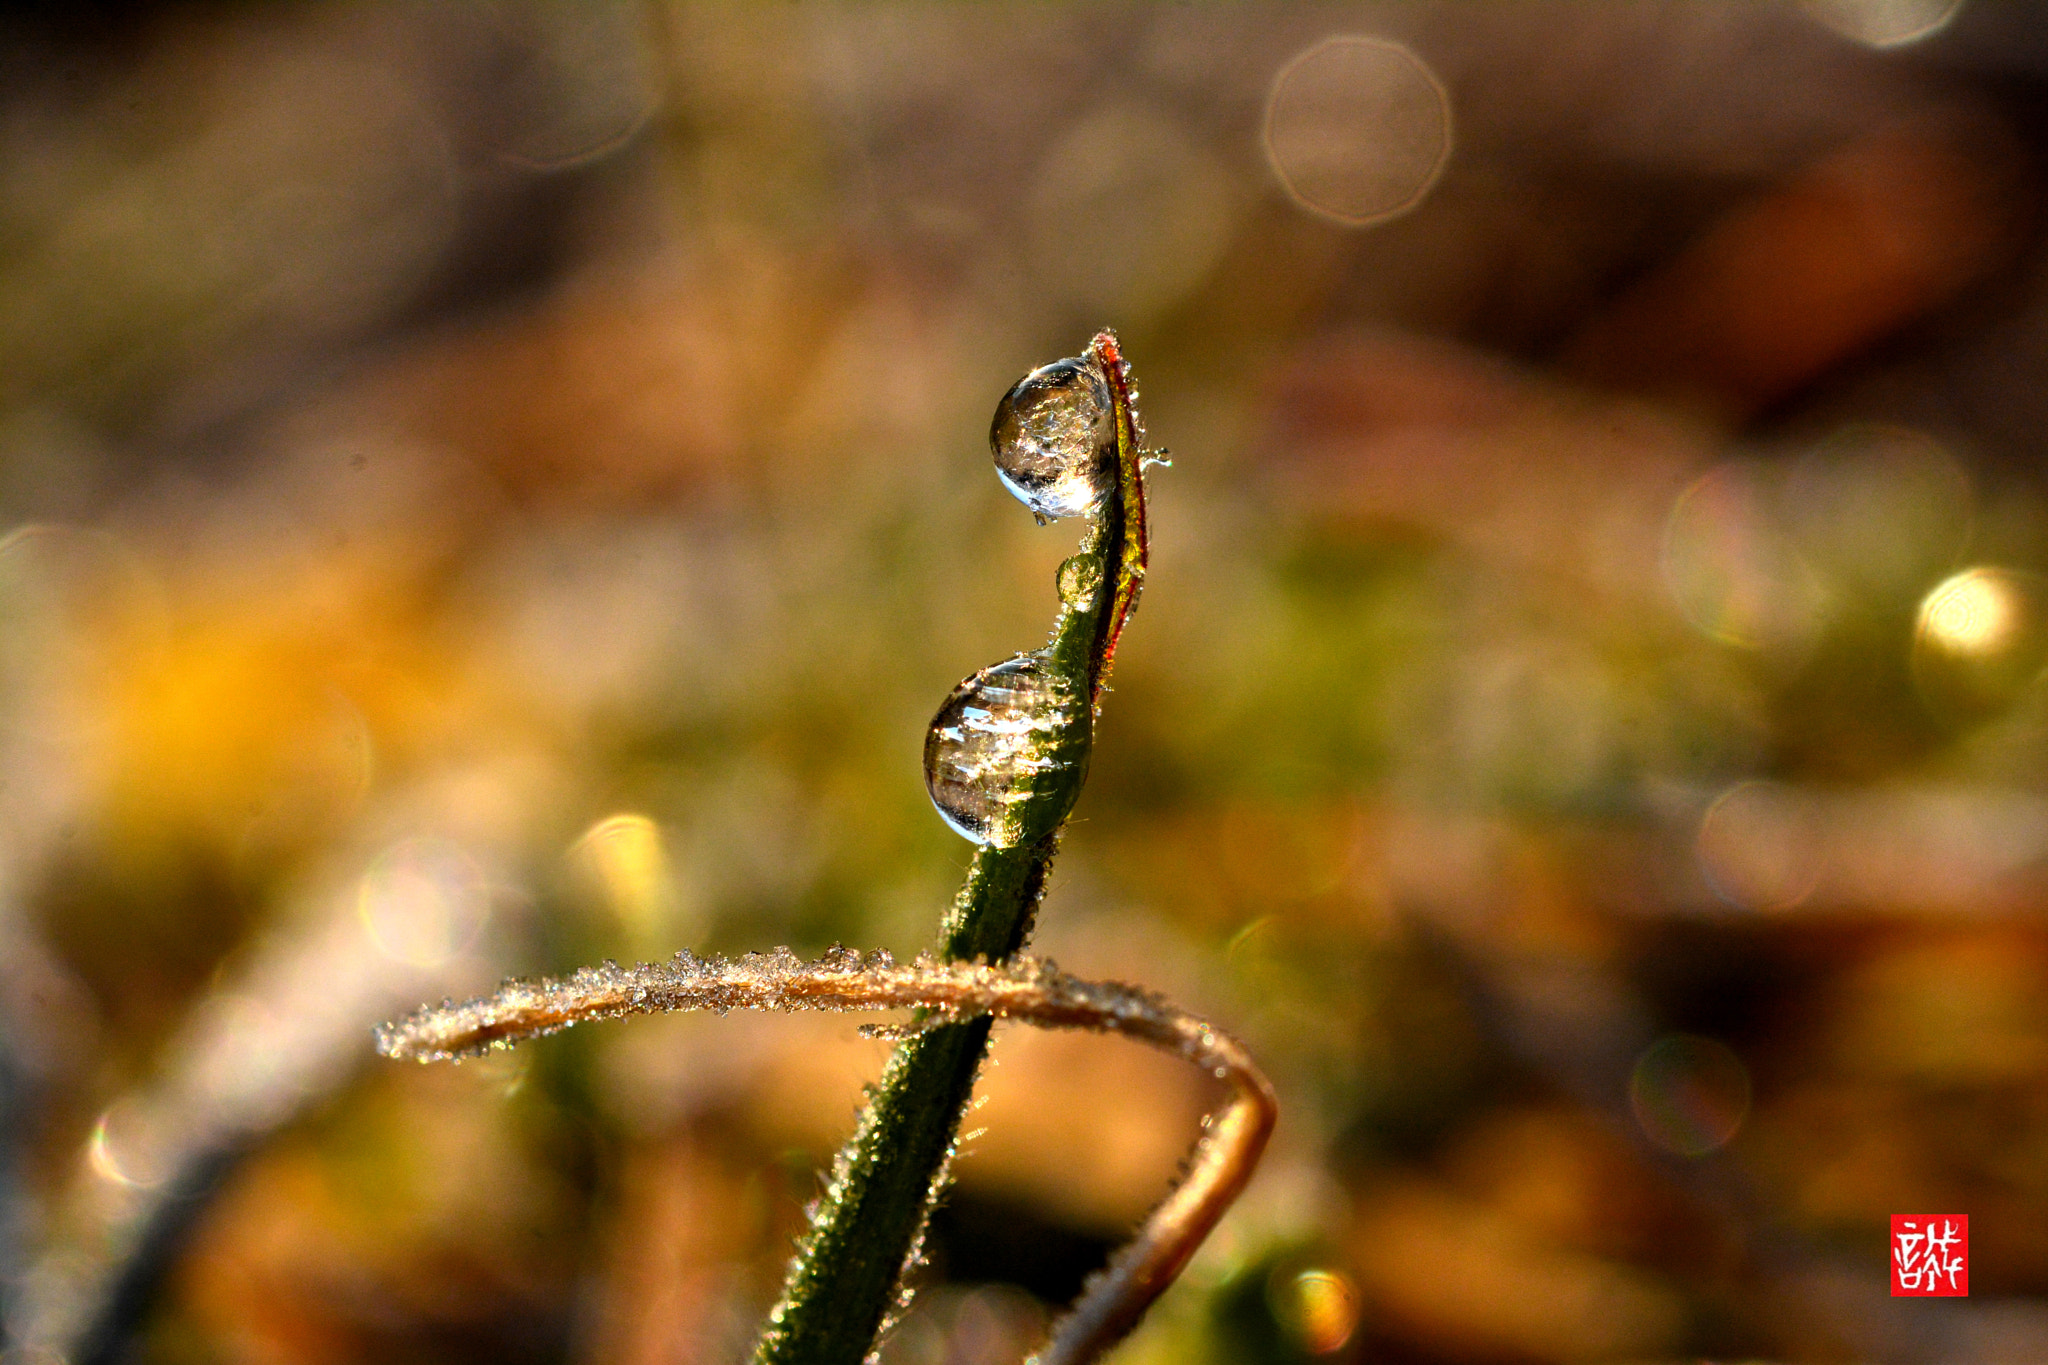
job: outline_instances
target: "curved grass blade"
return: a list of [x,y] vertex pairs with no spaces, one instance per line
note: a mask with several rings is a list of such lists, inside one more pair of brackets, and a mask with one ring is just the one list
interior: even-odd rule
[[1150,992],[1117,983],[1079,981],[1047,962],[1021,957],[1002,967],[922,959],[901,967],[884,955],[837,949],[809,964],[780,949],[735,960],[698,960],[684,952],[668,963],[586,969],[559,980],[509,982],[490,998],[426,1009],[378,1031],[379,1050],[388,1056],[426,1061],[457,1059],[592,1020],[683,1009],[874,1010],[912,1007],[926,1012],[918,1027],[925,1037],[977,1016],[1023,1020],[1044,1027],[1118,1033],[1168,1051],[1228,1082],[1234,1093],[1222,1109],[1206,1119],[1183,1178],[1054,1329],[1037,1365],[1085,1365],[1126,1335],[1172,1281],[1247,1182],[1272,1131],[1278,1109],[1270,1086],[1238,1041]]

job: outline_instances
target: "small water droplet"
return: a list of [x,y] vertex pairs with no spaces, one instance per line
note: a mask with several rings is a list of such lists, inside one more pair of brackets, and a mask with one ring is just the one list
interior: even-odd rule
[[1022,835],[1017,808],[1033,793],[1040,777],[1060,766],[1063,760],[1052,752],[1057,733],[1073,713],[1073,700],[1041,655],[1024,655],[979,671],[958,685],[940,708],[927,734],[924,762],[928,791],[937,810],[957,832],[976,843],[1002,848],[1015,845]]
[[1068,608],[1082,609],[1100,588],[1103,576],[1102,563],[1098,555],[1083,553],[1069,557],[1060,565],[1057,576],[1058,593]]
[[1116,441],[1115,424],[1108,385],[1097,367],[1086,358],[1076,357],[1053,362],[1024,376],[999,403],[991,429],[991,443],[997,470],[1005,485],[1042,520],[1086,514],[1099,503],[1114,481]]

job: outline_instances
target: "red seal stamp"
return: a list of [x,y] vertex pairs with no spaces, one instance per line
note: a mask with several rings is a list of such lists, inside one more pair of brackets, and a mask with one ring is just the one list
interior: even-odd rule
[[1968,1296],[1968,1215],[1894,1215],[1891,1219],[1890,1259],[1892,1296]]

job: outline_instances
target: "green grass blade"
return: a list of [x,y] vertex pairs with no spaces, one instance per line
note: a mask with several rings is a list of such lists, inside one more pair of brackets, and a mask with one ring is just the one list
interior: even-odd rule
[[[835,1170],[755,1352],[757,1365],[855,1365],[868,1357],[899,1299],[901,1275],[919,1244],[932,1201],[943,1184],[961,1118],[986,1050],[991,1022],[985,1018],[920,1033],[898,1046]],[[942,929],[940,951],[946,958],[1000,961],[1020,950],[1028,937],[1065,821],[1085,780],[1095,712],[1121,633],[1137,602],[1148,558],[1141,436],[1127,369],[1113,334],[1104,331],[1089,346],[1111,389],[1117,436],[1117,485],[1105,499],[1077,555],[1094,557],[1095,591],[1062,607],[1047,653],[1052,673],[1087,704],[1073,707],[1067,724],[1043,742],[1060,757],[1018,811],[1024,838],[1010,848],[981,847]]]

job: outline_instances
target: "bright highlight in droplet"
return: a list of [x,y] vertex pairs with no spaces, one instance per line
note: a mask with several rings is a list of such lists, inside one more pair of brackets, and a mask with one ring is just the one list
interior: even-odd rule
[[1275,174],[1296,202],[1319,215],[1344,224],[1362,226],[1386,221],[1413,210],[1429,195],[1448,163],[1454,142],[1449,92],[1425,63],[1404,45],[1373,36],[1328,37],[1289,60],[1274,79],[1265,114],[1264,147]]
[[489,887],[481,870],[462,849],[442,839],[420,838],[403,841],[382,854],[363,877],[358,896],[358,914],[374,946],[388,957],[415,967],[434,968],[444,965],[473,945],[489,914]]
[[1630,1103],[1635,1116],[1645,1135],[1655,1144],[1680,1156],[1705,1156],[1730,1142],[1748,1115],[1752,1097],[1749,1071],[1732,1049],[1712,1039],[1676,1033],[1657,1040],[1638,1057],[1630,1078]]
[[1361,1303],[1357,1287],[1343,1271],[1327,1267],[1316,1267],[1277,1277],[1269,1286],[1268,1299],[1275,1317],[1292,1338],[1310,1355],[1328,1355],[1347,1345],[1359,1323]]
[[1973,568],[1941,582],[1923,599],[1919,611],[1918,631],[1926,643],[1953,653],[1981,657],[1996,653],[2011,639],[2019,623],[2022,604],[2010,581],[1993,569]]

